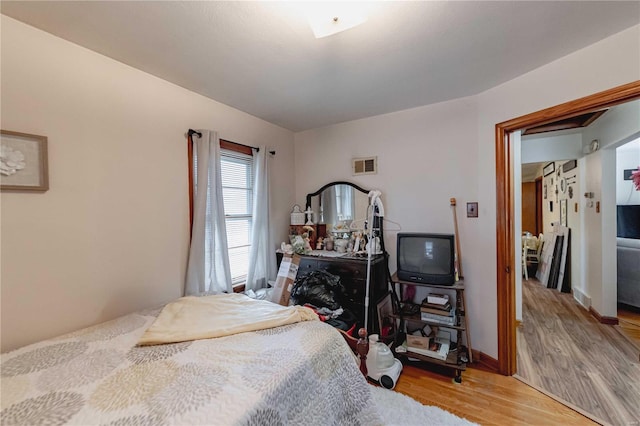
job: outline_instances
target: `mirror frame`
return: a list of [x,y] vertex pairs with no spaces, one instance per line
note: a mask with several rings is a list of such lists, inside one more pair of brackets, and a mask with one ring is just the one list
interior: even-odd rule
[[305,211],[311,207],[311,197],[320,195],[324,190],[332,186],[339,185],[346,185],[350,186],[359,191],[367,195],[367,197],[370,191],[366,190],[355,184],[350,182],[344,181],[336,181],[328,183],[315,192],[307,194],[306,198]]

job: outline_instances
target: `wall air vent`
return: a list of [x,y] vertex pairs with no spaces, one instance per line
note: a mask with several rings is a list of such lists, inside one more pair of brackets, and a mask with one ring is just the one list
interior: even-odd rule
[[356,158],[352,159],[352,175],[377,174],[377,157],[369,157],[365,158]]

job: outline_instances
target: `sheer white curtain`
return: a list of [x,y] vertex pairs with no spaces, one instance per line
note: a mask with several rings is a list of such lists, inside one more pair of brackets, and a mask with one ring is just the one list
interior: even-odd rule
[[233,292],[229,263],[220,166],[220,147],[217,132],[205,130],[198,130],[202,133],[202,137],[193,136],[194,160],[194,213],[191,244],[189,254],[185,287],[185,296],[204,292]]
[[350,186],[346,185],[341,185],[342,197],[342,210],[343,220],[354,220],[355,201],[354,194],[354,188]]
[[251,238],[251,247],[249,261],[249,268],[247,277],[246,288],[255,290],[267,286],[267,280],[275,278],[275,272],[276,264],[274,246],[270,241],[269,224],[269,181],[268,152],[266,146],[261,146],[258,151],[254,151],[254,177],[255,181],[254,185],[253,206],[253,222]]

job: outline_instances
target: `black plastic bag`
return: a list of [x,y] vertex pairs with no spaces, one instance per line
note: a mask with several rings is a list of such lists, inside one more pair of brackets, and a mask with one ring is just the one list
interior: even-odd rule
[[344,292],[344,288],[341,283],[339,277],[322,270],[316,270],[302,277],[297,278],[294,284],[292,291],[291,296],[297,304],[301,305],[308,303],[318,307],[326,307],[332,310],[335,310],[341,307],[342,296]]

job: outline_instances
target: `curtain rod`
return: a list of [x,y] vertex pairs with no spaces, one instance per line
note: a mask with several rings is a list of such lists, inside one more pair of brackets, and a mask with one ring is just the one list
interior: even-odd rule
[[[192,137],[193,135],[197,135],[199,138],[202,137],[202,133],[192,129],[188,129],[188,136]],[[260,147],[254,147],[249,145],[237,143],[238,142],[228,141],[228,140],[225,142],[229,142],[238,145],[244,146],[249,148],[254,149],[258,152],[260,151]],[[268,152],[272,155],[275,155],[277,151],[273,150]]]

